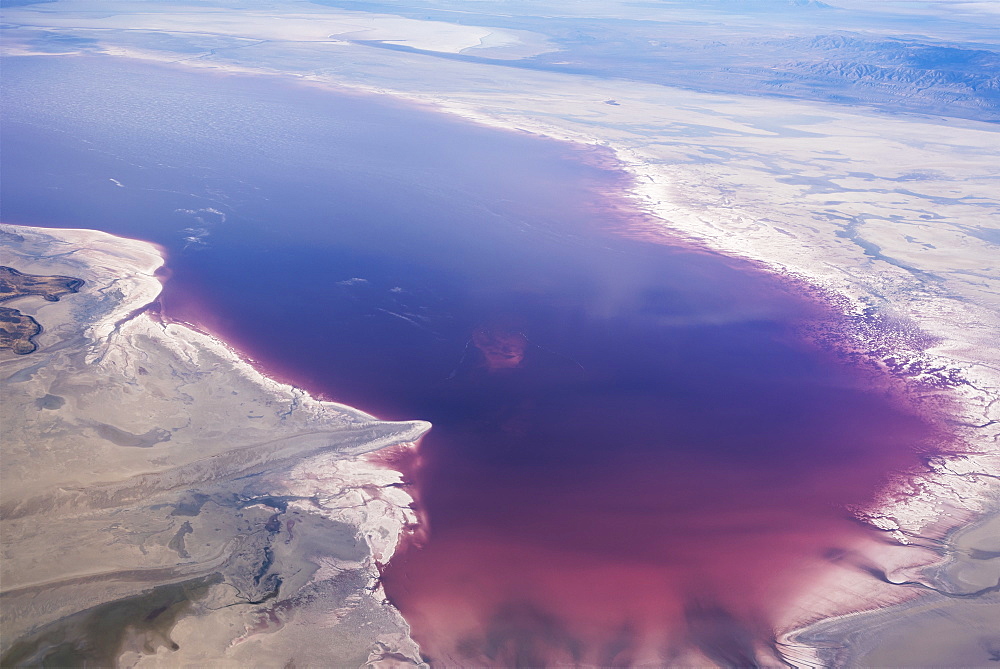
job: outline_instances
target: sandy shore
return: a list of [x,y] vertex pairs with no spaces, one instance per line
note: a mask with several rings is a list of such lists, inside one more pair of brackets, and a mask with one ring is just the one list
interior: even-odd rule
[[3,651],[5,663],[51,660],[130,665],[297,666],[364,665],[386,657],[421,662],[404,621],[385,601],[376,580],[379,564],[390,559],[402,527],[413,520],[397,474],[367,462],[362,455],[386,447],[406,447],[430,427],[425,422],[385,422],[346,406],[317,400],[300,390],[265,378],[221,342],[177,324],[161,324],[142,309],[159,295],[162,257],[153,245],[86,230],[51,230],[3,225],[0,263],[27,273],[72,275],[86,282],[80,292],[55,302],[22,298],[16,305],[43,325],[38,351],[22,357],[6,351],[0,359],[3,388],[4,460],[0,515],[3,537]]

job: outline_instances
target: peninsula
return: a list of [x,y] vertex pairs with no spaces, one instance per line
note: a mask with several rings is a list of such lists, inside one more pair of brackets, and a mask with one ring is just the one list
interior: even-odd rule
[[[138,663],[228,666],[310,666],[336,660],[344,666],[360,666],[387,657],[421,662],[403,619],[385,600],[377,580],[379,567],[391,557],[400,531],[411,520],[410,499],[399,486],[399,475],[365,459],[365,454],[385,448],[405,449],[430,427],[425,422],[385,422],[343,405],[319,401],[303,391],[265,378],[219,341],[179,324],[162,322],[142,308],[156,299],[162,285],[154,274],[164,261],[154,245],[87,230],[56,230],[2,226],[3,299],[31,293],[46,299],[24,301],[25,318],[46,324],[35,356],[0,351],[4,445],[0,522],[4,538],[2,569],[2,665],[134,666]],[[77,291],[73,300],[58,301],[58,296]]]

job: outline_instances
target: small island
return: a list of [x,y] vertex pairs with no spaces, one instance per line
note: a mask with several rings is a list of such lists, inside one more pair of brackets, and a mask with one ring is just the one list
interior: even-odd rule
[[[24,274],[11,267],[0,266],[0,303],[27,296],[39,296],[47,301],[54,302],[64,295],[78,292],[84,281],[77,278],[57,275],[49,276]],[[41,325],[33,318],[11,307],[0,307],[0,349],[11,349],[14,353],[22,355],[34,352],[38,348],[33,338],[41,332]]]

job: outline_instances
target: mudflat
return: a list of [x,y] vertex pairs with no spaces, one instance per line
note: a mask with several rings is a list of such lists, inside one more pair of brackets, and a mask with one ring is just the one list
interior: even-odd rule
[[24,300],[25,315],[46,324],[32,357],[0,350],[4,465],[0,484],[0,527],[3,539],[0,663],[4,665],[109,666],[187,665],[238,666],[358,666],[386,655],[419,659],[401,616],[385,602],[377,582],[379,565],[391,558],[400,529],[410,521],[409,498],[398,486],[399,475],[363,458],[385,446],[404,449],[430,426],[420,421],[386,422],[346,406],[316,400],[303,391],[265,378],[219,341],[178,324],[162,322],[143,309],[159,295],[161,284],[154,274],[164,261],[154,245],[87,230],[56,230],[3,226],[0,263],[15,269],[10,291],[33,286],[45,297],[79,290],[72,300]]

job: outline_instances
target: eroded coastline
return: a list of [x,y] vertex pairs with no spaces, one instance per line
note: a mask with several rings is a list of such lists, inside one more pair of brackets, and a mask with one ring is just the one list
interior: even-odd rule
[[209,664],[216,666],[362,665],[389,657],[420,663],[405,623],[380,595],[377,567],[391,557],[401,527],[411,521],[408,498],[394,473],[366,461],[362,455],[390,446],[404,448],[430,427],[422,422],[384,422],[342,405],[317,401],[304,392],[265,378],[218,341],[179,325],[160,322],[143,310],[162,290],[154,271],[163,263],[155,246],[94,231],[3,226],[2,263],[27,273],[72,275],[87,282],[74,299],[22,307],[47,324],[35,355],[0,357],[3,380],[4,464],[0,521],[3,529],[3,664],[118,665]]

